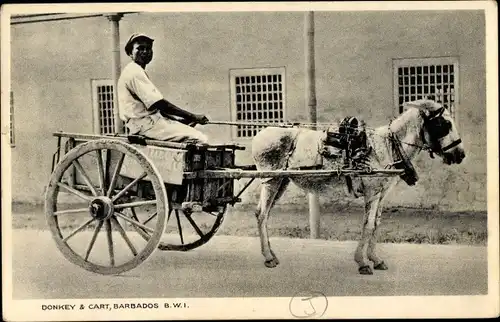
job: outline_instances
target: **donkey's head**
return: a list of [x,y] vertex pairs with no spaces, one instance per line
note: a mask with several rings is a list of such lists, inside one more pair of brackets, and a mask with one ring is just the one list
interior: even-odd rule
[[446,164],[460,164],[465,157],[465,153],[461,139],[454,121],[449,111],[444,106],[434,101],[425,99],[412,102],[408,102],[407,105],[418,108],[423,119],[423,124],[421,136],[424,143],[428,146],[432,153],[439,155]]

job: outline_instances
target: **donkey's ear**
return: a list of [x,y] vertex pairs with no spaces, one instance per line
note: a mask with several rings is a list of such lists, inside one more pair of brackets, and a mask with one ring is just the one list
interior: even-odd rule
[[426,109],[427,111],[432,112],[433,112],[443,107],[442,104],[439,103],[433,100],[425,99],[427,100],[423,100],[422,99],[423,103],[422,107]]
[[432,100],[428,99],[422,99],[418,100],[404,103],[404,107],[414,107],[431,112],[436,110],[442,107],[442,105]]
[[429,100],[429,110],[431,111],[435,111],[443,107],[443,105],[442,104],[432,100]]
[[428,100],[426,100],[420,99],[422,100],[418,100],[407,102],[406,102],[402,105],[406,108],[412,107],[420,109],[427,109],[428,107]]

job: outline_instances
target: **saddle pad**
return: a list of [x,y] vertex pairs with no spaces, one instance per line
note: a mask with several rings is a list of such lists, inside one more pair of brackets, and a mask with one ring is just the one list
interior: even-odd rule
[[322,157],[319,152],[326,135],[324,132],[311,130],[307,129],[301,129],[298,133],[295,140],[295,146],[290,155],[288,162],[288,168],[291,169],[305,167],[310,167],[322,165]]

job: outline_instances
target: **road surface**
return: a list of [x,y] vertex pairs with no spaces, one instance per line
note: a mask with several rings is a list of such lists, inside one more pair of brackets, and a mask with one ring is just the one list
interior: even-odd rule
[[[67,261],[57,249],[49,232],[43,231],[15,229],[13,233],[13,299],[155,298],[228,297],[272,297],[291,296],[297,292],[308,291],[320,292],[328,296],[451,295],[475,295],[487,293],[487,247],[448,245],[379,244],[379,253],[389,266],[388,271],[375,271],[375,275],[367,276],[359,275],[353,257],[356,242],[342,242],[280,238],[270,238],[273,248],[281,262],[278,267],[271,269],[264,267],[258,238],[218,236],[205,245],[189,252],[167,252],[157,251],[145,262],[138,267],[119,276],[103,276],[86,271]],[[107,255],[107,248],[97,249]]]

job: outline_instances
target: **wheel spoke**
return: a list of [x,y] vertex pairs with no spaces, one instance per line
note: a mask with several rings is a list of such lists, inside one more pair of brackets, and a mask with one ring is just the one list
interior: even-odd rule
[[156,212],[153,214],[147,219],[142,223],[145,224],[146,224],[150,221],[155,217],[157,216],[157,212]]
[[178,227],[179,231],[180,238],[181,240],[181,244],[184,244],[182,229],[181,222],[180,224],[180,219],[178,210],[175,210],[177,222]]
[[116,227],[119,232],[129,247],[133,255],[136,256],[138,253],[133,244],[126,234],[125,230],[123,228],[116,218],[115,217],[111,217],[111,221]]
[[80,231],[82,230],[95,220],[95,218],[91,218],[85,223],[81,225],[81,226],[74,230],[67,236],[62,240],[65,242],[66,242],[72,237]]
[[66,189],[67,191],[72,193],[78,197],[86,201],[90,201],[91,200],[91,196],[85,194],[65,184],[61,182],[58,182],[57,185],[62,188]]
[[86,184],[89,188],[94,196],[97,196],[98,194],[90,179],[78,160],[77,159],[72,162],[72,163],[78,171],[82,176]]
[[143,172],[139,177],[135,179],[123,189],[116,195],[112,198],[112,202],[114,202],[125,194],[130,188],[136,184],[141,180],[147,176],[147,172]]
[[87,249],[85,257],[85,261],[87,261],[90,254],[92,250],[94,245],[97,238],[97,236],[103,224],[103,223],[102,219],[95,228],[92,238]]
[[89,209],[87,208],[78,208],[74,209],[69,209],[65,210],[55,211],[53,215],[57,216],[58,215],[71,214],[85,212],[89,212]]
[[149,240],[151,237],[151,235],[147,234],[145,231],[138,227],[134,226],[131,227],[146,240]]
[[[144,238],[144,239],[149,240],[150,237],[151,239],[151,235],[148,235],[145,231],[140,228],[135,226],[136,225],[132,225],[132,228]],[[137,216],[135,211],[134,208],[129,209],[131,210],[132,214],[132,218],[139,222],[141,222],[140,221]]]
[[114,190],[118,176],[121,170],[122,165],[125,157],[125,154],[122,154],[114,170],[112,177],[107,193],[107,197],[110,197],[113,190]]
[[110,262],[111,266],[114,266],[115,265],[114,254],[114,248],[112,236],[112,230],[111,223],[109,219],[108,218],[105,222],[107,237],[108,245],[108,249],[110,258]]
[[114,205],[114,209],[118,209],[129,208],[147,205],[156,205],[158,201],[154,200],[149,200],[151,201],[142,201],[127,203]]
[[118,212],[115,212],[115,215],[134,225],[143,229],[151,233],[154,233],[154,229],[151,228],[142,224],[138,221],[132,219]]
[[204,237],[204,235],[203,233],[197,225],[192,218],[190,214],[186,214],[185,212],[185,215],[188,220],[196,231],[200,237]]
[[105,191],[105,182],[104,175],[103,160],[101,150],[96,150],[98,167],[99,177],[100,190],[102,195],[104,195]]

